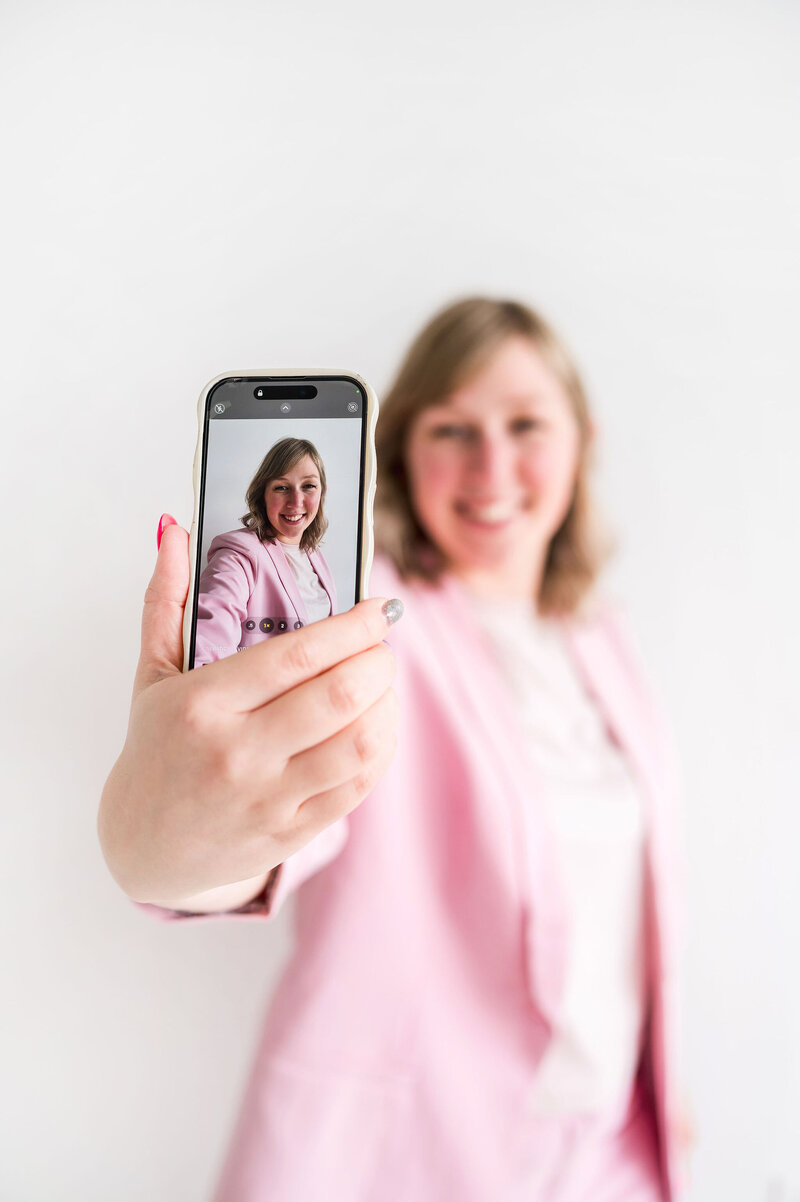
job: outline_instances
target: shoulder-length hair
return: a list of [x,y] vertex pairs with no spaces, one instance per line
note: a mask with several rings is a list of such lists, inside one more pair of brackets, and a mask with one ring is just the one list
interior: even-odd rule
[[427,536],[412,509],[405,460],[409,432],[418,413],[442,401],[481,370],[506,340],[517,335],[528,339],[560,382],[571,404],[579,431],[579,459],[572,502],[563,522],[550,541],[539,594],[534,600],[541,615],[574,616],[588,597],[610,550],[610,542],[599,534],[588,483],[593,431],[586,393],[574,361],[559,336],[540,314],[518,301],[473,297],[453,303],[435,315],[413,341],[381,406],[376,434],[378,474],[375,508],[377,546],[392,559],[402,577],[436,581],[446,568],[443,555]]
[[303,532],[299,545],[305,551],[315,551],[329,525],[324,513],[324,503],[327,487],[325,471],[321,457],[315,446],[308,440],[288,437],[281,440],[271,447],[255,474],[247,490],[246,499],[248,510],[240,519],[245,527],[255,531],[261,541],[275,542],[278,534],[268,519],[265,498],[266,489],[269,483],[285,475],[305,457],[310,456],[320,476],[320,502],[315,518]]

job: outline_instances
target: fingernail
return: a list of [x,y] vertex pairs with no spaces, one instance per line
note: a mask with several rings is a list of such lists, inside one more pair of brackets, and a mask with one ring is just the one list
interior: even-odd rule
[[157,548],[160,549],[163,532],[166,527],[177,523],[176,519],[169,514],[166,513],[161,515],[157,532]]
[[382,608],[382,612],[384,615],[388,624],[393,625],[402,617],[404,610],[403,602],[396,598],[393,598],[385,603]]

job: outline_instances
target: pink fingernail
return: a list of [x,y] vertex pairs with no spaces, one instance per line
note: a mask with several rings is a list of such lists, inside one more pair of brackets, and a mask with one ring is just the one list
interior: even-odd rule
[[166,513],[161,515],[157,532],[157,548],[160,549],[163,532],[166,527],[174,524],[177,525],[176,519],[169,514]]

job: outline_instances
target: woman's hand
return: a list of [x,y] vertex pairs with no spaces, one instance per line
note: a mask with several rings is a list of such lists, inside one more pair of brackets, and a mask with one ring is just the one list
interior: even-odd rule
[[275,638],[187,674],[182,673],[182,621],[189,581],[188,534],[173,524],[164,530],[155,571],[145,596],[141,648],[125,745],[104,787],[97,823],[101,845],[112,874],[129,897],[180,909],[184,899],[235,882],[256,881],[365,798],[388,766],[394,751],[397,707],[390,685],[394,672],[393,654],[382,641],[389,625],[380,599],[361,602],[350,611]]

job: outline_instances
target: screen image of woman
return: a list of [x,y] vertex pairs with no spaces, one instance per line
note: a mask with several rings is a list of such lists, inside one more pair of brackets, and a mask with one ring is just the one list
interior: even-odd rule
[[241,519],[244,527],[215,536],[209,547],[206,566],[199,580],[194,667],[208,664],[288,630],[295,630],[338,611],[333,575],[319,547],[328,525],[323,508],[327,488],[324,464],[315,446],[306,439],[284,438],[270,448],[245,493],[248,509]]

